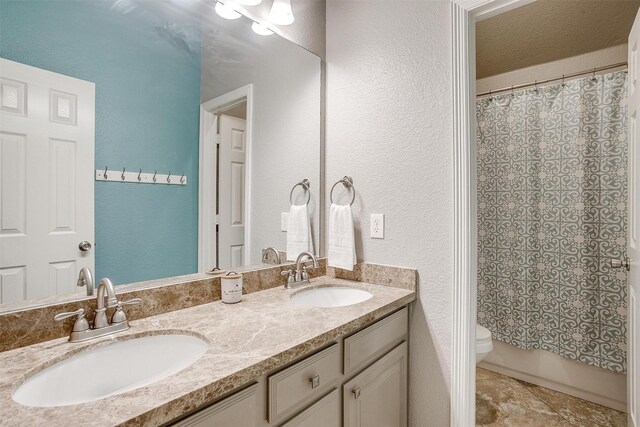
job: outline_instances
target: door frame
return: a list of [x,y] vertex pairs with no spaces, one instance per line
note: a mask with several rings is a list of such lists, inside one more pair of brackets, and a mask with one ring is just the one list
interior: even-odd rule
[[477,184],[476,180],[475,115],[476,89],[475,22],[488,18],[535,1],[531,0],[451,0],[451,38],[453,55],[451,59],[453,111],[453,147],[454,237],[453,258],[454,278],[453,282],[452,345],[450,425],[454,427],[467,427],[475,425],[475,339],[477,284],[477,229],[476,202]]
[[[245,191],[245,208],[244,212],[245,232],[245,243],[243,251],[244,260],[249,260],[251,228],[250,220],[251,205],[250,201],[251,187],[251,164],[252,160],[251,151],[252,144],[253,84],[249,84],[200,104],[199,166],[198,227],[198,272],[201,273],[208,269],[212,268],[210,261],[216,257],[216,215],[217,207],[216,196],[217,152],[216,148],[217,140],[218,112],[240,102],[246,101],[246,120],[245,143],[246,148]],[[206,162],[206,158],[213,161],[213,168],[210,162]]]

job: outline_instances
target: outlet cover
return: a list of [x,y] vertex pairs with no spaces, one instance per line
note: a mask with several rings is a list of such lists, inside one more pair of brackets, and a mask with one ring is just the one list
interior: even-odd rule
[[288,228],[289,212],[281,212],[281,226],[280,224],[281,231],[286,232]]
[[384,239],[384,214],[370,214],[370,237],[373,238]]

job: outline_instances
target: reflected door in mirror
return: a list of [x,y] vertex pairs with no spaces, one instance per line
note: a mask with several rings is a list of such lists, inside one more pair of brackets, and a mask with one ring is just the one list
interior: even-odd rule
[[1,99],[0,108],[0,303],[10,303],[30,299],[77,292],[76,277],[82,267],[94,268],[94,251],[82,251],[78,244],[83,241],[94,242],[94,201],[93,178],[94,159],[95,85],[91,83],[0,58]]
[[247,252],[246,244],[247,240],[245,223],[246,211],[246,166],[247,154],[245,133],[246,129],[246,120],[225,115],[219,115],[219,175],[218,184],[219,198],[218,257],[220,268],[236,268],[244,266]]

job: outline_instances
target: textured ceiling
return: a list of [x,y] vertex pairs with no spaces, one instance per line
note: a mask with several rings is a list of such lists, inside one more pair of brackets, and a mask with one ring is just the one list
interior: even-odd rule
[[586,53],[625,43],[640,3],[640,0],[538,0],[534,2],[479,22],[476,27],[477,65],[477,78],[482,78],[514,70]]

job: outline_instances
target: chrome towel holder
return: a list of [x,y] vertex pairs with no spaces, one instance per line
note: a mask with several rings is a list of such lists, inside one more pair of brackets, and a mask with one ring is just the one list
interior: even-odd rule
[[337,181],[332,187],[330,193],[330,199],[331,203],[334,203],[333,198],[333,192],[335,188],[338,184],[342,183],[347,190],[351,190],[352,192],[352,198],[350,204],[349,202],[350,207],[353,203],[355,199],[356,193],[355,188],[353,185],[353,181],[352,177],[348,176],[344,176],[341,180]]
[[300,182],[294,185],[291,190],[290,195],[290,204],[294,206],[293,199],[293,193],[295,189],[297,186],[301,186],[307,193],[307,200],[305,204],[308,205],[310,201],[310,194],[309,190],[310,186],[310,182],[309,180],[305,178]]

